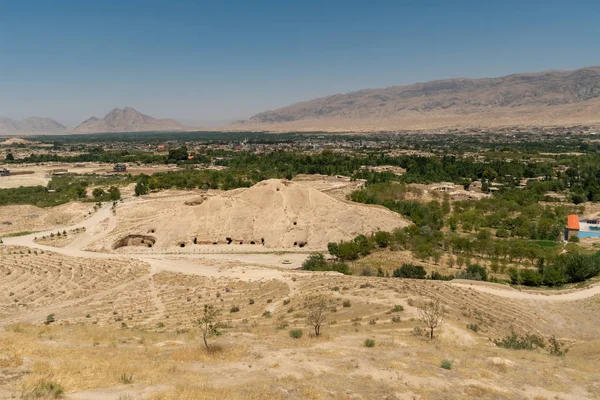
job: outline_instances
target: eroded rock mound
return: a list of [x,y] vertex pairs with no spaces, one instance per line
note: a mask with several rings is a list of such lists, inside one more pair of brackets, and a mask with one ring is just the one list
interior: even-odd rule
[[186,206],[184,201],[173,200],[168,206],[145,204],[146,215],[142,217],[134,205],[121,212],[119,225],[115,232],[121,235],[143,235],[158,226],[154,247],[159,250],[171,247],[188,247],[196,245],[251,245],[275,248],[325,249],[328,242],[351,239],[358,235],[381,230],[390,231],[396,228],[407,226],[409,222],[396,213],[379,206],[365,205],[337,199],[300,183],[274,179],[261,182],[250,188],[234,190],[210,197],[193,207]]

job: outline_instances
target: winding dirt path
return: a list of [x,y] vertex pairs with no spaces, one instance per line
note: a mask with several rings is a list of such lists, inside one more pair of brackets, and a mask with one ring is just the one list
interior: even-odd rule
[[462,281],[449,282],[450,285],[464,288],[471,289],[505,298],[521,300],[552,301],[573,301],[585,299],[600,294],[600,283],[584,289],[570,291],[542,292],[538,293],[524,292],[520,291],[508,286],[499,284]]

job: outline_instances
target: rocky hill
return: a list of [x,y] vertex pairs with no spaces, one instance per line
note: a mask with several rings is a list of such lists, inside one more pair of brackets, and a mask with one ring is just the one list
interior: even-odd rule
[[14,119],[0,117],[0,135],[10,135],[17,134],[15,135],[36,134],[60,134],[68,132],[68,128],[65,126],[49,118],[37,117],[31,117],[21,120],[12,120]]
[[292,105],[275,110],[263,112],[252,117],[242,125],[248,127],[282,129],[402,129],[427,128],[447,126],[533,124],[548,125],[566,123],[586,123],[600,121],[600,67],[591,67],[572,71],[552,71],[537,73],[517,74],[498,78],[441,80],[404,86],[396,86],[380,89],[368,89],[342,94],[338,94]]
[[154,131],[168,131],[173,130],[178,131],[187,129],[182,125],[172,119],[157,119],[141,113],[130,107],[126,107],[122,109],[116,107],[102,119],[94,117],[88,119],[74,129],[73,133],[91,133],[114,132],[131,132]]

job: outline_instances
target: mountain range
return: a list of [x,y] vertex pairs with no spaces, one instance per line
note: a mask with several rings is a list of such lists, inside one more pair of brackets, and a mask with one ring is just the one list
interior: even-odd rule
[[49,118],[37,117],[30,117],[19,121],[8,118],[0,117],[0,135],[13,134],[18,134],[22,135],[29,134],[47,133],[52,134],[61,134],[68,133],[69,129],[65,126]]
[[92,117],[83,122],[75,128],[71,129],[49,118],[36,117],[32,117],[19,121],[0,117],[0,135],[56,134],[63,134],[72,133],[79,134],[113,132],[169,131],[181,131],[191,129],[184,126],[172,119],[157,119],[141,113],[130,107],[126,107],[122,109],[116,108],[111,111],[103,118]]
[[179,131],[186,130],[186,128],[173,119],[156,119],[150,116],[141,113],[130,107],[126,107],[122,109],[116,107],[103,118],[92,117],[83,122],[73,130],[73,133],[92,133],[115,132],[130,132],[153,131]]
[[530,124],[541,125],[600,123],[600,67],[589,67],[571,71],[552,71],[511,75],[497,78],[440,80],[403,86],[396,86],[380,89],[367,89],[324,97],[257,114],[236,127],[243,129],[262,129],[278,131],[291,130],[356,130],[423,129],[462,126],[500,126]]
[[[517,74],[496,78],[467,79],[463,78],[442,80],[378,89],[366,89],[343,94],[338,94],[294,104],[274,110],[258,113],[247,120],[220,127],[224,130],[289,131],[349,131],[422,130],[473,127],[579,125],[600,125],[600,67],[588,67],[572,71],[553,71]],[[157,119],[141,113],[130,107],[112,109],[104,118],[91,117],[72,130],[50,118],[32,117],[19,121],[0,117],[0,135],[48,134],[159,131],[182,131],[193,130],[172,119]]]

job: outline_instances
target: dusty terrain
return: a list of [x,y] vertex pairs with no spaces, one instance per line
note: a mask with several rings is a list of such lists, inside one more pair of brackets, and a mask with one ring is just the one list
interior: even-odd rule
[[69,225],[82,220],[93,210],[94,205],[91,203],[82,203],[72,202],[52,208],[42,208],[29,205],[18,205],[4,206],[0,207],[0,235],[12,234],[24,232],[33,232],[45,230],[58,226]]
[[[600,305],[600,286],[543,295],[522,292],[500,285],[351,276],[334,273],[312,273],[296,269],[307,253],[279,254],[247,254],[243,251],[219,254],[118,252],[92,252],[84,250],[107,237],[132,215],[130,210],[159,201],[155,210],[168,207],[170,201],[187,201],[197,194],[169,199],[130,199],[118,205],[114,214],[108,204],[83,221],[54,226],[36,234],[5,238],[0,252],[0,398],[30,397],[45,379],[63,386],[66,398],[75,399],[439,399],[591,399],[600,397],[600,334],[596,323]],[[508,350],[497,347],[489,340],[503,337],[512,331],[555,335],[571,349],[565,357],[556,357],[542,350]],[[441,299],[447,314],[433,341],[415,333],[415,327],[423,327],[416,308],[432,297]],[[209,339],[214,351],[206,353],[196,322],[205,303],[220,309],[227,327],[221,336]],[[319,292],[332,300],[321,337],[310,337],[305,296]],[[51,247],[33,239],[58,231],[79,229],[79,233],[63,247]],[[304,329],[301,339],[290,338],[289,329]],[[444,359],[453,361],[450,370],[439,367]],[[365,339],[374,339],[374,347],[365,347]],[[477,332],[466,328],[467,324],[479,326]],[[293,264],[282,264],[281,259],[290,259]],[[52,313],[54,322],[44,324]]]
[[142,206],[136,202],[125,204],[120,210],[119,222],[113,232],[97,243],[93,248],[100,251],[119,250],[177,251],[199,249],[203,246],[211,247],[208,251],[236,246],[249,252],[256,251],[260,252],[286,249],[325,250],[328,242],[352,239],[359,234],[385,230],[389,231],[410,224],[407,220],[383,207],[362,205],[334,198],[320,191],[303,184],[284,180],[267,180],[247,189],[239,189],[217,194],[200,194],[195,198],[184,200],[180,198],[167,198],[145,201]]
[[[49,163],[31,164],[0,164],[0,169],[5,168],[9,169],[12,174],[8,176],[4,176],[0,177],[0,189],[11,188],[15,188],[21,186],[46,186],[51,179],[53,173],[70,173],[83,175],[88,174],[114,174],[113,170],[114,164],[100,163],[91,162],[87,163],[73,163],[47,162]],[[132,175],[149,174],[177,170],[177,166],[155,165],[139,166],[132,164],[128,164],[126,173]]]

